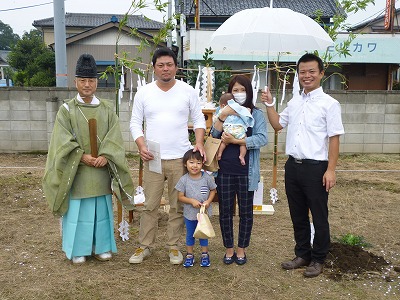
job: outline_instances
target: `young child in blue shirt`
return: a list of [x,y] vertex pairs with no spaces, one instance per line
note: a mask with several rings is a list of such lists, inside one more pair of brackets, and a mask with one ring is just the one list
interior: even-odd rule
[[[207,212],[211,216],[211,203],[216,193],[216,185],[212,177],[202,170],[203,166],[203,158],[199,151],[193,152],[193,149],[189,149],[183,156],[183,163],[185,168],[187,169],[187,173],[182,176],[175,187],[178,192],[178,198],[183,204],[183,214],[186,227],[186,242],[187,254],[183,266],[186,267],[192,267],[195,261],[193,251],[195,240],[193,235],[198,222],[197,219],[197,213],[199,213],[201,206],[205,206]],[[206,267],[210,266],[210,259],[208,251],[208,239],[199,239],[202,253],[200,260],[200,267]]]

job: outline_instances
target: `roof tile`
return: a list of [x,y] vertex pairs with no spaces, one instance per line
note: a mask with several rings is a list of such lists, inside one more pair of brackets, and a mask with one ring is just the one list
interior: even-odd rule
[[[267,0],[245,0],[247,1],[239,0],[200,0],[200,15],[206,16],[210,16],[214,15],[219,16],[230,16],[241,10],[253,8],[259,8],[269,6],[270,2]],[[331,17],[336,13],[338,9],[336,6],[336,0],[321,0],[317,1],[303,0],[273,0],[273,8],[288,8],[306,15],[310,17],[316,17],[316,13],[318,10],[322,12],[322,17]],[[177,0],[175,3],[175,11],[178,13],[183,13],[186,15],[192,15],[195,13],[194,2],[193,0]],[[340,7],[340,13],[344,13]]]
[[[105,14],[96,14],[74,13],[66,13],[65,17],[65,21],[66,27],[85,27],[90,28],[97,27],[106,23],[110,22],[112,17],[115,16],[118,20],[122,19],[125,15]],[[132,28],[145,29],[154,29],[156,30],[164,27],[165,25],[163,23],[152,20],[140,15],[130,15],[128,18],[128,26]],[[36,20],[32,23],[34,27],[54,27],[54,18],[45,18],[47,19]]]

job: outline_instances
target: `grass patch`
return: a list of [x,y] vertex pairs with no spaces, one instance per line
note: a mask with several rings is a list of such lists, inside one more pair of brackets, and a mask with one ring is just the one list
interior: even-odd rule
[[353,246],[357,246],[367,248],[372,247],[372,245],[370,243],[366,242],[364,237],[359,235],[356,235],[349,233],[346,234],[339,237],[336,237],[333,239],[342,244]]

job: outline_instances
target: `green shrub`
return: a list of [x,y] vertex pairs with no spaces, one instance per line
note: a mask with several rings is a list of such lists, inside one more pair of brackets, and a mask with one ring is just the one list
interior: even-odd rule
[[340,243],[353,246],[366,247],[371,247],[372,245],[366,242],[363,236],[356,235],[348,233],[348,234],[342,236],[338,238],[335,238],[336,241]]

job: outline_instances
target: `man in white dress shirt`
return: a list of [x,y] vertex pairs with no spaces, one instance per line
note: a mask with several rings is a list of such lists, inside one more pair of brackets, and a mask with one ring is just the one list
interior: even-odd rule
[[[320,82],[324,75],[324,68],[322,60],[316,55],[308,53],[302,56],[297,63],[297,70],[300,83],[303,89],[301,95],[294,95],[284,110],[279,115],[271,104],[272,100],[271,94],[268,90],[262,93],[261,100],[266,103],[269,121],[276,132],[288,126],[286,140],[286,153],[289,157],[285,165],[285,187],[294,231],[295,243],[295,259],[281,263],[283,269],[289,270],[306,266],[304,277],[315,277],[323,272],[323,266],[330,247],[330,234],[328,218],[328,197],[329,191],[336,183],[336,176],[335,171],[339,154],[339,136],[345,133],[341,118],[341,110],[339,102],[323,92]],[[313,244],[310,243],[311,237],[309,211],[311,212],[315,233]]]

